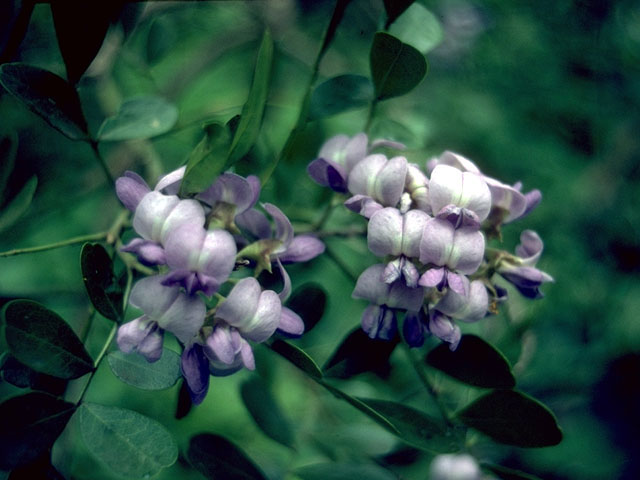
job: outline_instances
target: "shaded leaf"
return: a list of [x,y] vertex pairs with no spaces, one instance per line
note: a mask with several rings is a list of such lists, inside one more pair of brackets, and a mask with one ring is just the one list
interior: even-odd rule
[[33,461],[41,454],[50,448],[65,427],[76,407],[72,404],[51,395],[40,392],[33,392],[11,398],[0,404],[0,450],[0,470],[10,470]]
[[209,479],[242,480],[266,480],[265,476],[246,455],[241,449],[223,437],[218,435],[205,433],[197,435],[191,438],[187,455],[188,459],[192,466]]
[[538,401],[517,391],[511,390],[496,390],[479,398],[456,415],[466,425],[483,433],[498,442],[521,447],[540,447],[556,445],[562,440],[562,432],[558,426],[554,415],[547,407]]
[[29,207],[31,203],[37,187],[37,180],[36,176],[32,176],[14,198],[4,207],[0,213],[0,231],[4,230],[16,222],[26,211]]
[[18,142],[18,136],[14,132],[0,135],[0,206],[6,197],[6,187],[8,183],[8,180],[14,168]]
[[422,5],[416,2],[411,5],[393,24],[388,32],[404,43],[412,46],[420,52],[424,54],[436,47],[443,40],[443,30],[441,25],[435,15]]
[[22,102],[32,111],[42,117],[46,122],[66,136],[75,140],[87,138],[87,126],[78,95],[74,87],[64,79],[44,69],[20,63],[10,63],[0,66],[0,83],[8,91]]
[[54,312],[35,302],[27,300],[15,300],[8,303],[3,310],[3,316],[5,323],[5,334],[9,350],[19,361],[39,372],[67,379],[77,378],[93,370],[93,361],[76,335],[66,322]]
[[332,78],[319,85],[315,88],[311,97],[309,113],[310,119],[318,119],[327,117],[358,108],[366,106],[370,103],[373,98],[374,93],[373,86],[370,80],[366,77],[358,75],[341,75]]
[[328,462],[304,466],[296,469],[295,474],[303,480],[352,480],[356,479],[379,480],[397,480],[398,477],[392,472],[374,464],[347,463]]
[[381,400],[360,398],[361,401],[386,418],[395,428],[399,437],[408,444],[427,451],[439,453],[446,453],[459,451],[459,447],[455,440],[439,423],[432,419],[425,413],[416,409],[396,402]]
[[288,360],[294,365],[310,376],[316,379],[322,378],[322,372],[314,360],[305,352],[301,349],[283,340],[278,339],[270,343],[269,347],[276,352]]
[[75,84],[88,68],[100,49],[111,21],[115,20],[124,2],[120,0],[111,0],[107,2],[87,2],[83,0],[52,0],[51,9],[57,40],[66,68],[69,81]]
[[475,335],[463,335],[456,351],[450,351],[448,344],[443,343],[431,350],[426,357],[426,362],[433,367],[438,369],[454,378],[471,385],[486,388],[513,388],[516,382],[507,359],[494,347]]
[[254,377],[246,381],[241,386],[241,396],[246,407],[260,429],[268,436],[277,442],[292,448],[294,441],[294,435],[289,422],[283,413],[272,394],[267,388],[259,377]]
[[123,292],[117,282],[113,272],[113,264],[110,256],[102,245],[85,243],[81,251],[81,267],[84,283],[89,297],[93,305],[100,314],[109,319],[115,321],[120,321],[122,317]]
[[11,384],[20,388],[30,388],[34,390],[40,390],[55,395],[63,395],[67,384],[65,380],[38,372],[25,365],[12,356],[7,354],[3,359],[0,369],[3,380]]
[[180,188],[180,196],[187,196],[201,192],[210,186],[224,168],[231,139],[231,134],[229,125],[224,125],[217,123],[212,123],[204,127],[205,135],[188,157],[184,176]]
[[387,15],[387,20],[385,25],[385,29],[388,29],[391,24],[407,9],[413,4],[415,0],[383,0],[384,5]]
[[164,468],[172,465],[177,460],[178,452],[176,444],[170,433],[159,422],[131,410],[85,402],[79,407],[80,421],[80,428],[84,442],[91,453],[98,458],[115,473],[122,476],[132,478],[147,478],[154,475]]
[[252,84],[247,101],[244,105],[241,114],[229,151],[226,166],[230,166],[249,152],[253,146],[258,136],[262,123],[263,116],[268,94],[273,58],[273,41],[268,30],[265,30],[259,50]]
[[180,367],[180,355],[169,349],[163,347],[163,352],[161,357],[158,361],[150,363],[141,355],[134,353],[129,354],[119,351],[113,351],[107,357],[108,362],[111,369],[115,376],[125,383],[141,389],[150,390],[160,390],[172,387],[182,375]]
[[296,312],[303,320],[305,327],[304,333],[309,333],[321,319],[324,313],[327,299],[326,294],[320,286],[312,283],[303,285],[294,291],[287,304],[288,308]]
[[381,100],[406,94],[418,85],[426,75],[427,69],[427,63],[425,57],[413,47],[402,42],[393,36],[382,32],[375,33],[370,53],[370,63],[372,78],[375,89],[376,99]]
[[139,96],[124,101],[116,115],[105,119],[98,132],[98,139],[102,141],[115,141],[150,138],[168,132],[176,123],[178,116],[178,110],[174,105],[161,98],[152,96]]
[[384,377],[389,374],[390,368],[389,358],[399,341],[397,337],[391,340],[372,339],[358,326],[345,338],[323,367],[323,371],[326,376],[345,379],[364,372],[370,371]]
[[488,470],[502,480],[541,480],[539,477],[516,470],[494,464],[484,463],[480,465],[486,470]]

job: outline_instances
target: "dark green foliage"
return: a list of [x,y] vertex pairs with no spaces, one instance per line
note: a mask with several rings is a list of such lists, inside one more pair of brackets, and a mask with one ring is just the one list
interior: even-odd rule
[[327,117],[351,110],[363,107],[369,104],[373,98],[373,87],[370,80],[366,77],[358,75],[348,75],[334,77],[322,83],[315,88],[311,97],[309,111],[309,118],[313,120]]
[[216,480],[224,478],[226,480],[262,480],[266,478],[241,449],[223,437],[218,435],[205,433],[194,436],[190,440],[187,455],[189,462],[208,479]]
[[33,390],[40,390],[55,395],[62,395],[66,387],[67,383],[65,380],[38,372],[30,368],[19,361],[14,357],[7,353],[3,356],[0,368],[1,379],[9,383],[20,388],[29,388]]
[[8,204],[1,209],[0,213],[0,231],[5,230],[13,224],[24,214],[31,204],[37,187],[37,179],[35,176],[30,178],[27,182],[14,198],[10,200]]
[[287,302],[287,306],[301,317],[304,323],[305,327],[304,333],[306,334],[314,328],[322,318],[324,314],[327,301],[326,293],[321,287],[315,284],[305,284],[295,291]]
[[118,322],[122,319],[123,308],[122,304],[123,300],[123,292],[116,280],[113,270],[113,263],[105,248],[98,244],[85,244],[82,249],[81,254],[81,267],[84,283],[89,297],[93,305],[100,314],[111,320]]

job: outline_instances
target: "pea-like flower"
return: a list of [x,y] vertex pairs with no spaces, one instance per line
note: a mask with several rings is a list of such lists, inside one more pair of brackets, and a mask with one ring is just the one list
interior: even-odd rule
[[345,193],[348,191],[347,186],[347,179],[354,166],[367,155],[367,148],[368,140],[366,134],[360,133],[351,138],[345,135],[337,135],[326,141],[321,148],[317,158],[310,163],[307,168],[308,173],[313,180],[317,183],[340,193]]

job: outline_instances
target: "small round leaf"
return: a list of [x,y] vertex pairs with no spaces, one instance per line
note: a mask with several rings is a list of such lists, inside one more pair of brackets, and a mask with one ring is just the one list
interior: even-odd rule
[[106,119],[101,126],[97,138],[102,141],[115,141],[150,138],[168,132],[176,123],[178,116],[178,111],[176,107],[161,98],[152,96],[141,96],[126,100],[121,106],[117,114]]

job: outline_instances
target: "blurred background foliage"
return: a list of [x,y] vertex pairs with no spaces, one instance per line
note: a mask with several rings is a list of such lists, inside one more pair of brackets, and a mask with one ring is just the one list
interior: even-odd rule
[[[475,455],[550,479],[639,478],[640,439],[640,209],[640,5],[633,1],[564,0],[516,1],[423,0],[438,21],[428,26],[441,41],[428,54],[429,74],[411,94],[379,103],[371,135],[405,142],[409,160],[420,164],[447,149],[469,156],[487,175],[543,191],[543,202],[531,216],[505,228],[502,247],[512,251],[523,228],[535,229],[546,243],[540,267],[556,279],[543,287],[545,299],[525,302],[514,290],[501,314],[462,328],[496,344],[512,362],[521,389],[550,405],[564,431],[564,441],[556,447],[524,450],[478,440]],[[278,0],[238,2],[155,2],[127,4],[119,22],[112,25],[99,54],[77,84],[91,133],[127,99],[140,94],[161,96],[178,107],[179,119],[172,131],[152,139],[101,143],[100,148],[114,177],[132,169],[151,181],[182,164],[200,139],[204,121],[231,119],[246,100],[262,31],[268,25],[275,43],[275,62],[264,124],[256,148],[236,168],[243,174],[280,152],[294,124],[333,5],[332,1]],[[86,399],[138,410],[168,426],[183,450],[193,432],[218,432],[241,446],[271,479],[314,461],[354,461],[371,456],[406,479],[425,478],[430,457],[412,452],[344,402],[335,399],[267,349],[257,347],[258,373],[271,389],[293,427],[296,449],[286,448],[263,435],[243,406],[239,385],[257,375],[246,370],[230,377],[214,378],[206,401],[180,421],[174,417],[179,387],[160,392],[144,392],[119,382],[103,363]],[[45,244],[108,229],[122,208],[87,144],[68,140],[2,90],[0,94],[0,130],[18,135],[16,164],[2,196],[5,205],[35,174],[39,181],[30,210],[0,236],[0,251]],[[311,281],[322,286],[329,296],[325,315],[315,329],[296,342],[322,364],[359,321],[364,303],[350,299],[354,277],[375,261],[362,238],[327,238],[328,255],[290,268],[295,287]],[[90,306],[82,283],[78,246],[0,259],[0,292],[2,304],[17,297],[37,300],[64,317],[77,333],[83,330]],[[263,192],[262,201],[274,201],[302,230],[318,219],[330,195],[308,178],[304,169],[326,139],[337,133],[352,135],[364,129],[367,111],[363,108],[308,123],[290,158],[281,162]],[[369,75],[369,50],[374,33],[383,27],[384,11],[381,0],[353,0],[321,65],[318,82],[340,74]],[[358,396],[393,399],[430,411],[434,405],[420,389],[402,351],[395,351],[386,374],[363,373],[341,386]],[[15,59],[65,76],[65,67],[57,45],[49,4],[38,4]],[[59,466],[75,478],[112,478],[80,446],[71,423],[53,450]],[[432,374],[452,408],[462,407],[478,393],[436,373]],[[325,228],[336,231],[366,224],[354,214],[336,209]],[[87,340],[89,353],[97,354],[109,328],[107,320],[95,322]],[[180,460],[160,478],[201,478]],[[0,390],[4,399],[19,390],[2,381]],[[71,458],[64,455],[66,444],[74,444],[78,453]]]

